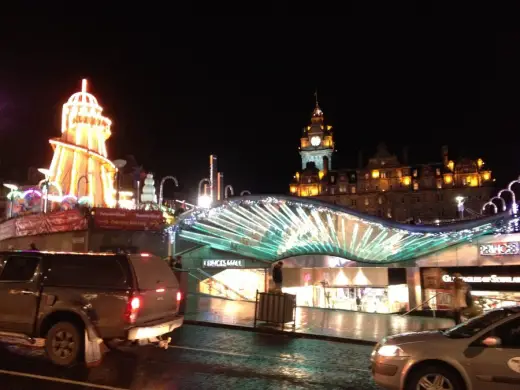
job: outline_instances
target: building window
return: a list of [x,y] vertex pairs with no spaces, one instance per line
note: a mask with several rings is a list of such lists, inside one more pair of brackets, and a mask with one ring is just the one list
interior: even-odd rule
[[365,202],[364,202],[367,207],[369,204],[369,199],[367,198],[365,198]]
[[368,180],[369,178],[369,174],[367,173],[365,173],[365,179]]
[[383,178],[387,178],[387,176],[386,172],[382,171],[384,172],[381,172],[381,176],[379,177]]
[[357,202],[354,198],[353,200],[352,198],[351,203],[352,206],[356,206]]
[[346,185],[342,185],[344,184],[340,185],[339,189],[340,193],[344,193],[348,190],[347,189]]
[[414,190],[418,190],[419,188],[419,186],[418,182],[414,182],[413,184],[413,188]]
[[440,168],[436,168],[436,175],[439,176],[441,175],[441,172]]
[[331,176],[331,183],[335,183],[335,176]]
[[379,190],[379,186],[377,184],[375,187],[376,192],[377,191]]
[[400,178],[402,177],[402,171],[403,170],[399,169],[397,171],[397,177]]
[[380,196],[378,199],[378,202],[380,205],[383,204],[383,197]]
[[330,190],[331,194],[334,195],[335,193],[335,189],[333,186]]
[[437,189],[441,189],[442,187],[442,181],[441,179],[437,179],[436,183]]
[[357,187],[353,186],[351,188],[351,193],[354,194],[356,193],[356,188]]
[[414,169],[413,172],[413,177],[417,177],[418,173],[417,169]]

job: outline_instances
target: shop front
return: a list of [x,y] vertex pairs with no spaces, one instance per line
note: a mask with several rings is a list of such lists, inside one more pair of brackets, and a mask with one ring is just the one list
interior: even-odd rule
[[424,301],[430,307],[435,310],[450,310],[452,306],[452,293],[453,279],[455,274],[460,274],[461,278],[471,287],[472,295],[475,302],[485,311],[500,307],[513,306],[520,304],[520,265],[514,265],[510,266],[455,267],[431,268],[421,268],[421,277],[424,294]]
[[204,294],[231,299],[255,301],[257,289],[260,292],[265,292],[268,278],[268,270],[265,268],[258,268],[260,264],[246,259],[202,259],[202,268],[197,269],[200,277],[199,286],[199,292]]
[[318,267],[314,268],[284,268],[284,285],[283,289],[284,293],[296,294],[297,306],[303,306],[378,313],[393,313],[406,311],[408,307],[408,288],[406,278],[406,270],[402,268],[370,267],[347,267],[325,268]]

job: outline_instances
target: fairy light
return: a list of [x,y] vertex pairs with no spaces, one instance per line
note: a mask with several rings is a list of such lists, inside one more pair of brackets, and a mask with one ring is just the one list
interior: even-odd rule
[[286,198],[266,197],[262,198],[231,201],[208,208],[199,208],[184,215],[179,222],[179,235],[186,240],[242,255],[272,261],[290,256],[308,254],[326,254],[343,257],[355,261],[379,264],[411,260],[418,257],[430,254],[455,244],[468,241],[483,235],[513,229],[511,222],[502,228],[500,217],[483,220],[480,225],[464,223],[452,226],[435,228],[389,224],[385,220],[374,218],[365,219],[362,215],[353,215],[349,210]]
[[[97,99],[87,91],[88,83],[84,78],[81,87],[81,91],[73,94],[63,106],[62,114],[61,139],[51,139],[50,142],[54,149],[54,155],[50,167],[51,175],[50,180],[60,184],[66,194],[76,196],[80,198],[87,197],[92,205],[115,205],[113,176],[116,169],[114,165],[107,157],[106,141],[111,135],[111,120],[103,115],[103,109],[98,103]],[[86,174],[87,180],[84,186],[78,186],[78,180]]]

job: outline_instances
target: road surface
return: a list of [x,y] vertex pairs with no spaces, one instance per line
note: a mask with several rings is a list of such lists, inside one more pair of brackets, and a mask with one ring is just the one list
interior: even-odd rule
[[41,351],[15,347],[0,347],[0,389],[5,390],[99,390],[127,390],[238,389],[242,390],[255,389],[331,389],[376,390],[368,369],[371,347],[366,346],[255,333],[251,332],[186,325],[172,335],[172,345],[167,351],[152,346],[124,349],[107,353],[101,366],[90,369],[80,365],[66,369],[53,366],[44,359]]

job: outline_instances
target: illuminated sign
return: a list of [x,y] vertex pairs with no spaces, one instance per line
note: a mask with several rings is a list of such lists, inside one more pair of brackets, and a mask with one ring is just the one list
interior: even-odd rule
[[479,246],[480,255],[487,256],[515,255],[520,254],[520,242],[507,242],[505,243],[497,243],[483,244]]
[[214,260],[204,259],[203,262],[203,267],[206,268],[242,268],[245,266],[245,262],[243,259],[233,260]]
[[[478,276],[462,277],[463,281],[467,283],[520,283],[520,276],[510,277],[512,276],[503,276],[492,275],[488,276]],[[453,282],[454,278],[453,276],[443,275],[442,280],[447,283]]]

